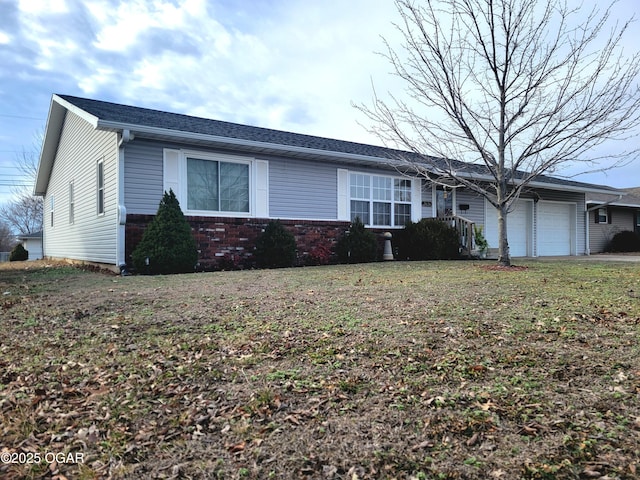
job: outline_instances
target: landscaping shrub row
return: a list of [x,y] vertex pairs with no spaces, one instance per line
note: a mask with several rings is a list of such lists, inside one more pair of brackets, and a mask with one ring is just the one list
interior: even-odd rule
[[[454,259],[459,257],[458,234],[455,229],[446,223],[436,219],[423,219],[416,223],[410,222],[404,229],[395,232],[394,241],[397,259],[406,260],[423,260]],[[259,267],[266,268],[289,267],[296,263],[296,245],[294,236],[277,220],[269,223],[264,232],[258,239],[255,251],[256,262]],[[378,241],[375,234],[366,228],[359,218],[355,218],[348,231],[335,244],[335,256],[339,263],[364,263],[379,260],[380,256]],[[313,264],[317,265],[330,263],[333,256],[329,245],[322,245],[311,251],[309,256]]]
[[[198,248],[189,224],[173,191],[165,193],[155,216],[147,226],[140,241],[132,253],[132,262],[137,273],[162,274],[192,272],[196,269],[198,261]],[[394,233],[394,244],[397,258],[404,260],[454,259],[458,257],[458,236],[456,230],[444,222],[434,219],[424,219],[416,223],[409,223],[405,228]],[[377,235],[367,229],[357,217],[345,233],[333,244],[328,240],[313,247],[305,256],[305,264],[319,265],[333,263],[363,263],[377,261],[381,256]],[[295,236],[277,219],[269,223],[256,241],[253,253],[255,265],[260,268],[277,268],[294,266],[299,263]],[[237,263],[222,260],[216,267],[222,269],[240,268]]]
[[608,252],[640,252],[640,236],[632,231],[622,231],[615,234],[610,243],[607,249]]

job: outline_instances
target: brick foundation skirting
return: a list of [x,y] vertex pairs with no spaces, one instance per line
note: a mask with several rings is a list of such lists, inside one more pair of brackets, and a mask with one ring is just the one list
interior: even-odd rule
[[[226,270],[256,267],[253,253],[257,238],[265,229],[271,219],[211,217],[195,217],[186,217],[192,228],[199,254],[199,269],[204,270]],[[338,260],[335,255],[335,244],[349,228],[350,223],[340,221],[280,220],[281,224],[294,235],[297,247],[297,266],[323,263],[334,263]],[[129,214],[127,218],[125,238],[125,248],[127,263],[131,264],[131,254],[142,237],[145,228],[153,218],[153,215],[143,215]],[[329,248],[332,255],[319,261],[317,252]],[[386,230],[377,230],[373,232],[378,234],[380,257],[384,240],[381,234]]]

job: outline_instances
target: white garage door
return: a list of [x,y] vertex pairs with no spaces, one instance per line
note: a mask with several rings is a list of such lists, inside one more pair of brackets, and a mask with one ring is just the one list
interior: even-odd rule
[[571,255],[572,251],[571,244],[572,236],[572,232],[575,228],[575,218],[572,222],[572,216],[575,206],[567,203],[557,203],[540,201],[538,204],[538,256],[550,256]]
[[[529,243],[531,228],[531,217],[529,213],[531,210],[531,201],[520,200],[516,202],[515,207],[507,216],[507,233],[510,252],[510,255],[515,257],[522,256],[526,256],[531,254],[528,247]],[[486,215],[485,236],[489,244],[490,248],[499,248],[498,223],[498,211],[491,205],[487,202]]]

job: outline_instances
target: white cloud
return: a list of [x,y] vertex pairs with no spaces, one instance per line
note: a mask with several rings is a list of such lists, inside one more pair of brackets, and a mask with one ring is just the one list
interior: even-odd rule
[[112,1],[90,2],[86,4],[88,10],[101,25],[93,44],[96,48],[109,51],[122,52],[135,45],[141,35],[153,28],[163,29],[166,33],[190,29],[194,22],[198,23],[206,17],[206,0],[186,0],[178,4],[157,0],[153,1],[135,0],[128,2],[121,2],[115,9]]
[[68,7],[65,0],[19,0],[18,5],[20,11],[27,14],[36,15],[47,15],[51,14],[64,13],[68,12]]
[[[372,95],[371,80],[383,96],[389,90],[400,92],[398,80],[388,74],[390,67],[384,59],[373,52],[383,50],[381,34],[393,41],[398,39],[391,23],[396,17],[395,7],[390,0],[326,0],[319,2],[292,0],[248,1],[224,0],[20,0],[11,6],[16,20],[0,23],[0,51],[4,63],[0,78],[5,92],[21,91],[39,105],[31,105],[46,122],[47,97],[52,93],[67,93],[217,119],[368,143],[378,143],[357,121],[368,123],[350,102],[369,103]],[[634,0],[621,0],[620,5],[639,11]],[[0,92],[0,100],[10,95]],[[31,87],[38,95],[28,94]]]

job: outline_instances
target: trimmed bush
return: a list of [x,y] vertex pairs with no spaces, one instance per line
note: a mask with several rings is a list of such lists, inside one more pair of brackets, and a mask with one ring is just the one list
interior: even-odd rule
[[428,260],[451,259],[459,258],[459,235],[455,228],[440,220],[432,218],[425,218],[416,223],[410,221],[402,231],[395,233],[394,238],[396,239],[395,244],[398,250],[398,258],[402,260]]
[[357,217],[352,223],[348,232],[337,241],[336,250],[339,261],[343,263],[359,263],[372,262],[377,259],[378,249],[378,243],[374,233],[366,229],[363,223]]
[[140,242],[132,253],[133,264],[138,273],[161,274],[168,274],[193,272],[198,260],[198,255],[196,243],[191,231],[191,227],[184,216],[174,192],[170,189],[169,193],[165,192],[161,201],[156,215],[146,228]]
[[632,231],[623,231],[615,234],[611,241],[607,250],[611,252],[636,252],[640,251],[640,236]]
[[19,243],[14,247],[10,253],[9,260],[10,262],[15,261],[24,261],[28,260],[28,252],[24,247],[23,245]]
[[257,240],[255,251],[256,262],[259,267],[266,268],[281,268],[293,266],[296,260],[296,244],[294,235],[286,229],[278,219],[270,222]]

